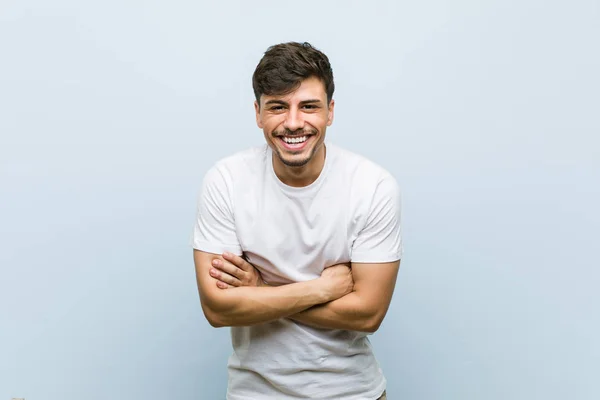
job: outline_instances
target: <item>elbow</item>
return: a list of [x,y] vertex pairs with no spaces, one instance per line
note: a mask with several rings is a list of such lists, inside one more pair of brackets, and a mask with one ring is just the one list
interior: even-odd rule
[[210,315],[205,314],[206,318],[210,325],[214,328],[219,328],[229,326],[225,323],[220,319],[213,316],[208,316]]
[[372,321],[366,321],[362,330],[363,331],[367,333],[372,333],[376,332],[379,328],[381,323],[380,322]]
[[216,312],[206,305],[202,303],[202,309],[205,317],[208,322],[211,326],[215,328],[219,328],[229,326],[224,319],[220,314],[221,313]]
[[223,294],[219,297],[213,296],[201,296],[201,307],[206,319],[212,327],[217,328],[234,326],[239,318],[239,312],[237,312],[236,303]]
[[381,315],[377,313],[375,313],[365,320],[363,324],[363,328],[362,331],[369,333],[375,333],[380,327],[383,321],[384,315]]

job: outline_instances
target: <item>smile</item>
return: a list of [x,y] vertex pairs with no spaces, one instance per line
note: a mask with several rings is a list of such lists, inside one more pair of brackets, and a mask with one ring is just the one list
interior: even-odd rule
[[284,137],[282,138],[286,143],[291,144],[296,144],[305,142],[308,138],[308,136],[303,136],[299,137],[296,137],[292,138],[288,137]]
[[284,148],[291,150],[302,150],[309,141],[310,135],[306,135],[302,136],[294,137],[289,137],[285,136],[279,137]]

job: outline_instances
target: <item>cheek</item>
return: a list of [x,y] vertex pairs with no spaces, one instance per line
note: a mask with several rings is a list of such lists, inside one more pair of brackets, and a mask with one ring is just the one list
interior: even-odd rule
[[263,121],[263,129],[265,132],[265,134],[269,134],[269,135],[274,131],[281,127],[280,126],[284,123],[283,119],[277,118],[278,119],[271,118]]
[[326,115],[315,115],[310,117],[312,118],[308,118],[304,121],[316,128],[320,130],[324,128],[329,125],[329,121],[328,114],[324,114]]

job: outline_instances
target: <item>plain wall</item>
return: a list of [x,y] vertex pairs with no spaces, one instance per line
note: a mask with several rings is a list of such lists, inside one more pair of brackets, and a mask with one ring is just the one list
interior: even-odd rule
[[600,4],[596,1],[370,1],[240,2],[107,0],[103,2],[4,0],[0,6],[0,399],[25,396],[26,400],[187,399],[223,399],[226,387],[226,362],[231,350],[228,328],[212,329],[201,314],[189,242],[201,178],[215,160],[264,140],[254,120],[251,74],[267,46],[288,40],[309,41],[330,56],[336,80],[336,118],[327,135],[330,141],[376,160],[396,176],[402,188],[405,254],[392,304],[382,327],[371,339],[387,377],[390,399],[600,399],[600,313],[598,244],[600,228],[600,51]]

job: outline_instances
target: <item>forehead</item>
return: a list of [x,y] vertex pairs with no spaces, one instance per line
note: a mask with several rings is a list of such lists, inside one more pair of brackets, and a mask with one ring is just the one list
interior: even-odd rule
[[289,93],[281,95],[261,95],[261,103],[264,103],[269,100],[279,100],[291,103],[299,102],[310,99],[321,99],[325,104],[327,97],[324,83],[319,79],[315,77],[311,77],[302,81],[299,87]]

